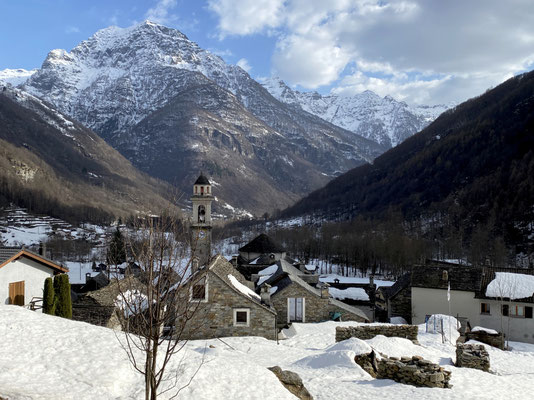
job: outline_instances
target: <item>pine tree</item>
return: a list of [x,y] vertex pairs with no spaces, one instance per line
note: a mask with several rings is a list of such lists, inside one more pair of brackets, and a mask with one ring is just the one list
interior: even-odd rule
[[54,288],[56,296],[55,309],[55,315],[65,318],[72,319],[72,305],[69,279],[67,274],[61,274],[54,277]]
[[126,253],[124,240],[121,232],[117,226],[116,230],[113,235],[109,244],[107,257],[108,259],[108,263],[116,265],[123,264],[126,260]]
[[55,315],[55,293],[54,288],[53,281],[51,277],[45,279],[43,299],[43,312],[51,315]]

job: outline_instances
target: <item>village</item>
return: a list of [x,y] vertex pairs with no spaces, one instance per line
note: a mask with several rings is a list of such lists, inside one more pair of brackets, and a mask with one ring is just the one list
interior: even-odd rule
[[[418,345],[422,327],[455,350],[456,356],[451,365],[491,371],[491,357],[484,346],[510,352],[516,343],[534,344],[534,276],[531,270],[468,265],[464,262],[428,260],[424,265],[415,265],[395,282],[371,275],[364,279],[319,273],[318,268],[294,258],[280,245],[263,232],[231,255],[214,254],[212,243],[212,217],[213,187],[202,173],[194,183],[192,193],[192,214],[189,228],[190,248],[186,251],[164,232],[158,232],[155,223],[144,227],[140,243],[151,243],[151,248],[138,247],[129,252],[131,259],[108,265],[95,263],[82,282],[70,284],[69,311],[65,316],[73,320],[164,342],[184,343],[188,341],[215,340],[225,343],[232,338],[260,337],[276,343],[291,340],[293,334],[309,326],[329,326],[336,342],[373,340],[378,337],[398,338]],[[59,293],[58,278],[70,272],[66,267],[48,258],[46,247],[41,245],[37,253],[21,246],[0,248],[0,294],[3,304],[24,308],[36,313],[56,314],[62,300],[50,300],[45,280]],[[374,346],[372,351],[355,356],[353,361],[372,377],[392,380],[419,387],[448,388],[451,374],[447,368],[423,359],[419,353],[410,358],[378,353]],[[284,383],[285,372],[279,368],[275,373],[287,389],[300,398],[313,398],[300,377],[296,383]],[[152,256],[159,251],[166,254],[161,258]],[[407,368],[417,375],[406,375]]]

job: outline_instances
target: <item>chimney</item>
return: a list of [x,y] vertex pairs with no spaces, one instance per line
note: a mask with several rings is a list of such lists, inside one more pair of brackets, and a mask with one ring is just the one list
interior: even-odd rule
[[88,281],[91,277],[91,273],[86,273],[85,276],[85,282],[87,283]]
[[41,242],[39,242],[39,246],[38,253],[39,255],[43,255],[43,243]]
[[369,282],[370,286],[373,286],[374,284],[374,275],[370,275],[369,278]]
[[237,267],[237,261],[238,257],[237,255],[233,255],[231,260],[231,264],[235,267]]
[[329,289],[329,285],[327,283],[323,283],[320,288],[321,292],[321,298],[328,298],[330,297],[328,287]]
[[261,286],[260,293],[261,301],[265,304],[270,306],[271,304],[270,291],[271,285],[267,284],[265,284]]

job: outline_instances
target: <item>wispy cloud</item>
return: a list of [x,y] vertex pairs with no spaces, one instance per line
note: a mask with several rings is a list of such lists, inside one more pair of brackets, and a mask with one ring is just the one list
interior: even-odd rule
[[165,24],[173,22],[177,20],[179,17],[171,12],[177,5],[177,0],[159,0],[156,5],[148,10],[145,14],[145,18],[154,22]]
[[243,58],[242,58],[235,64],[247,72],[251,72],[250,71],[252,68],[249,63],[247,59]]
[[65,33],[67,34],[71,34],[80,33],[80,29],[78,27],[74,26],[67,26],[65,29]]

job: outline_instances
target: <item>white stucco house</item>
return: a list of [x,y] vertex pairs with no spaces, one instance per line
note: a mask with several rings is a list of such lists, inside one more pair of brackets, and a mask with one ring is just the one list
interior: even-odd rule
[[54,275],[68,272],[67,268],[57,264],[41,255],[32,252],[23,248],[0,248],[0,304],[11,304],[23,306],[28,306],[33,299],[42,298],[45,279]]
[[534,271],[526,269],[480,267],[452,264],[442,262],[424,266],[414,267],[408,289],[411,293],[412,323],[417,324],[424,323],[427,316],[434,314],[449,314],[467,321],[471,327],[480,326],[502,332],[507,340],[534,343],[534,320],[533,316],[534,300]]

